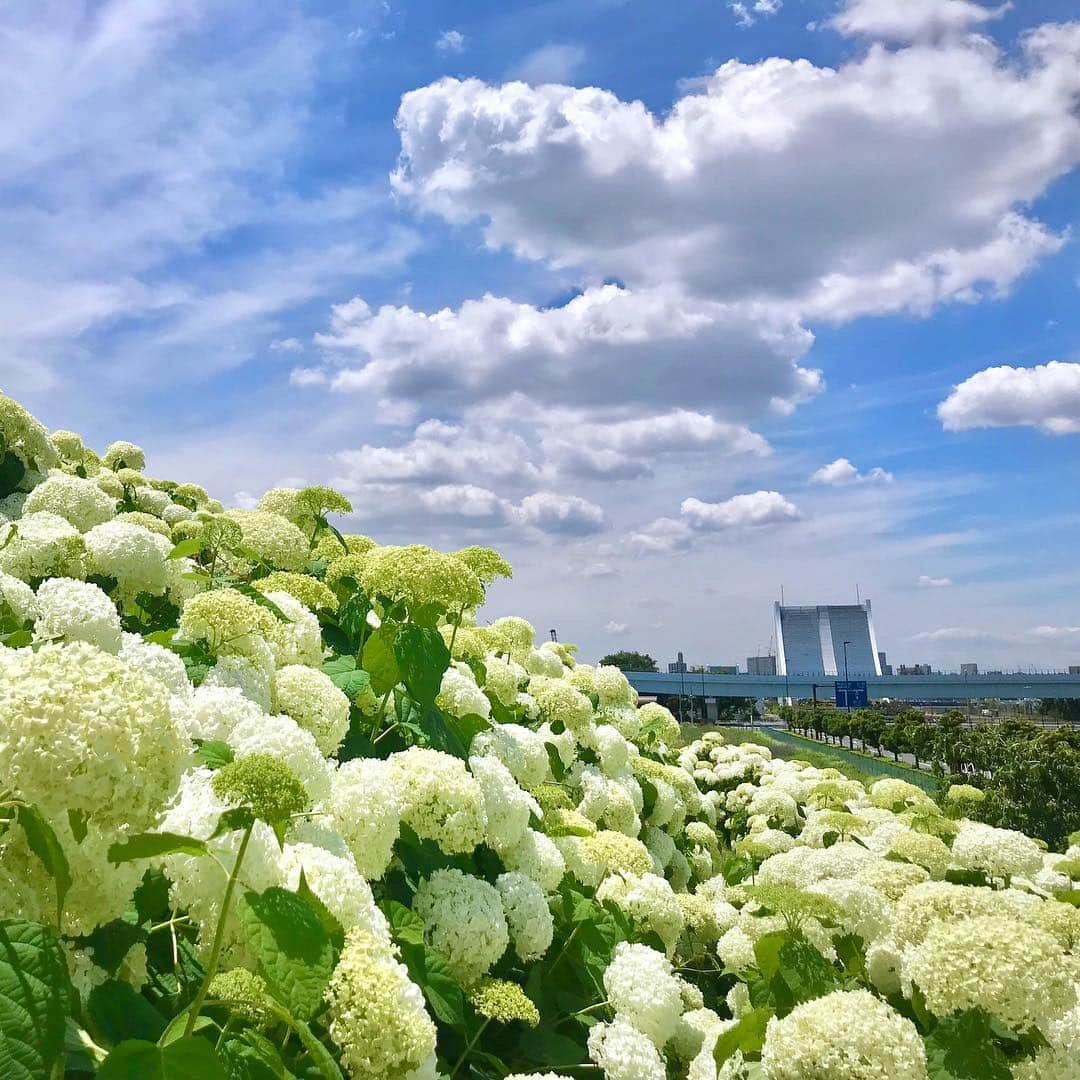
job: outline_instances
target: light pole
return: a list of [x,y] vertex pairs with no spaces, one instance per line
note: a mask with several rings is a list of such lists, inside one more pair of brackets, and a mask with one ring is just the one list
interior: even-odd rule
[[845,688],[845,704],[846,710],[850,715],[850,684],[848,666],[848,655],[847,651],[848,647],[853,642],[846,640],[843,643],[844,664],[845,672],[845,683],[847,684]]

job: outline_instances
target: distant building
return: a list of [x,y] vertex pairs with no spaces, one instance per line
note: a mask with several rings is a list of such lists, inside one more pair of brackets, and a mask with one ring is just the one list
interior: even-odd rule
[[932,668],[930,664],[921,664],[907,665],[901,664],[898,669],[897,673],[901,676],[922,676],[932,674]]
[[746,664],[747,674],[763,676],[775,676],[777,672],[776,656],[772,655],[758,656],[747,657]]
[[960,666],[960,674],[963,676],[974,676],[978,675],[978,663],[962,663]]
[[1080,675],[1080,665],[1068,665],[1068,674],[1073,675]]
[[858,678],[881,675],[870,601],[855,605],[786,606],[779,603],[774,604],[777,646],[777,675],[815,675]]
[[686,673],[688,669],[681,650],[677,655],[677,661],[668,664],[668,674]]
[[883,651],[878,651],[878,656],[880,671],[883,676],[893,676],[893,669],[892,665],[887,663],[886,653]]

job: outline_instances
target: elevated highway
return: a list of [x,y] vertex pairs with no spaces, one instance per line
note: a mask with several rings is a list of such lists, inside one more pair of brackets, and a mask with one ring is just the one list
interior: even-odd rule
[[[1080,698],[1080,675],[1055,674],[1045,675],[1010,674],[965,676],[946,674],[933,674],[925,676],[869,676],[865,678],[869,700],[951,701],[988,699],[1011,700],[1041,698]],[[626,676],[641,695],[661,694],[711,698],[741,697],[758,699],[773,698],[811,699],[815,693],[820,701],[834,700],[836,677],[820,675],[723,675],[692,673],[628,672]]]

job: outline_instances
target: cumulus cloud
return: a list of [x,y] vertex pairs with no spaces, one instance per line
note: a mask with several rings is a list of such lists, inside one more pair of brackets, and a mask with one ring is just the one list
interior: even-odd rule
[[665,553],[688,548],[705,535],[743,529],[755,529],[795,521],[802,517],[801,510],[777,491],[760,491],[737,495],[721,502],[711,503],[691,497],[683,500],[680,507],[681,518],[660,517],[630,534],[626,543],[630,549],[645,553]]
[[510,504],[490,490],[473,484],[445,484],[420,492],[419,498],[424,507],[433,513],[446,517],[456,517],[495,524],[508,518],[512,512]]
[[841,486],[856,483],[892,482],[893,478],[892,474],[877,466],[866,473],[860,472],[846,457],[841,457],[817,469],[810,477],[810,483],[832,486]]
[[951,578],[945,577],[934,577],[927,575],[920,575],[917,580],[917,587],[923,589],[933,589],[950,587],[954,584]]
[[[374,312],[360,298],[334,308],[330,332],[316,339],[338,365],[329,375],[332,388],[411,400],[429,408],[466,407],[519,395],[541,405],[581,409],[608,409],[613,403],[655,413],[705,406],[733,420],[765,410],[786,412],[821,390],[821,372],[798,365],[813,340],[811,334],[785,315],[757,308],[689,297],[679,289],[663,287],[635,292],[610,284],[589,289],[562,307],[546,309],[490,295],[430,314],[404,306],[385,306]],[[763,448],[749,433],[717,428],[706,418],[690,439],[717,438],[724,432]],[[656,438],[672,440],[679,429],[685,434],[695,422],[679,416],[659,421]],[[613,438],[628,443],[649,439],[645,432],[625,428]]]
[[949,35],[968,32],[990,21],[1000,18],[1013,5],[1006,3],[990,8],[965,0],[858,0],[848,0],[843,8],[831,21],[831,25],[842,33],[898,42],[937,40]]
[[519,522],[549,534],[572,536],[585,536],[604,530],[606,523],[605,514],[601,507],[581,497],[546,491],[535,493],[524,498],[514,513]]
[[510,71],[511,77],[526,83],[535,85],[568,83],[573,81],[586,59],[586,50],[581,45],[575,44],[554,43],[542,46],[530,53]]
[[737,495],[718,503],[704,502],[695,498],[686,498],[681,505],[681,512],[695,528],[711,531],[745,527],[758,527],[796,520],[802,516],[797,507],[777,491],[761,491]]
[[623,635],[627,630],[629,626],[625,623],[612,620],[605,624],[604,630],[608,633],[614,635]]
[[957,431],[975,428],[1021,426],[1031,426],[1055,435],[1080,433],[1080,363],[1053,361],[1029,368],[1001,366],[984,369],[953,388],[952,392],[938,407],[937,414],[946,430]]
[[767,440],[744,425],[720,421],[711,415],[677,408],[666,413],[629,419],[595,422],[569,412],[563,417],[551,417],[543,437],[544,450],[560,470],[579,475],[608,478],[632,478],[652,475],[654,462],[665,455],[707,451],[714,454],[745,454],[762,457],[772,453]]
[[438,485],[479,481],[521,486],[534,483],[541,476],[538,467],[532,462],[530,449],[521,437],[510,433],[479,429],[429,419],[420,424],[409,441],[397,447],[363,445],[360,449],[340,451],[335,458],[344,469],[333,481],[342,491],[351,492],[371,483],[392,484]]
[[782,7],[782,0],[754,0],[750,3],[739,0],[729,0],[728,6],[739,26],[746,27],[751,26],[757,21],[757,17],[773,15]]
[[931,642],[997,642],[1011,640],[1009,636],[1002,633],[975,628],[954,626],[915,633],[911,640]]
[[450,29],[442,32],[436,40],[436,47],[440,52],[455,54],[459,54],[464,51],[466,43],[466,38],[464,34],[455,29]]
[[798,314],[836,320],[900,310],[923,312],[945,300],[969,300],[1004,289],[1061,239],[1021,210],[1080,156],[1080,124],[1072,105],[1080,84],[1080,25],[1045,26],[1025,36],[1016,59],[984,40],[954,39],[893,50],[873,48],[835,69],[775,57],[751,64],[730,60],[662,116],[602,89],[445,79],[404,95],[398,115],[403,155],[393,183],[404,199],[453,223],[480,222],[489,246],[509,248],[523,257],[621,279],[633,290],[677,281],[695,295],[783,304]]

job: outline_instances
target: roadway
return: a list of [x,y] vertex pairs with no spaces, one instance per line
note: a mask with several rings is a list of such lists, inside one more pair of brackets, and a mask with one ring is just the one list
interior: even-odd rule
[[[1047,675],[1014,674],[965,676],[948,674],[934,674],[926,676],[866,676],[869,700],[951,701],[992,699],[1005,700],[1049,698],[1080,698],[1080,675],[1055,674]],[[818,700],[834,701],[836,677],[819,675],[764,676],[744,674],[732,675],[638,672],[626,671],[627,678],[641,695],[664,694],[711,698],[743,697],[757,699],[811,699],[815,685]],[[852,671],[851,679],[865,678]]]

